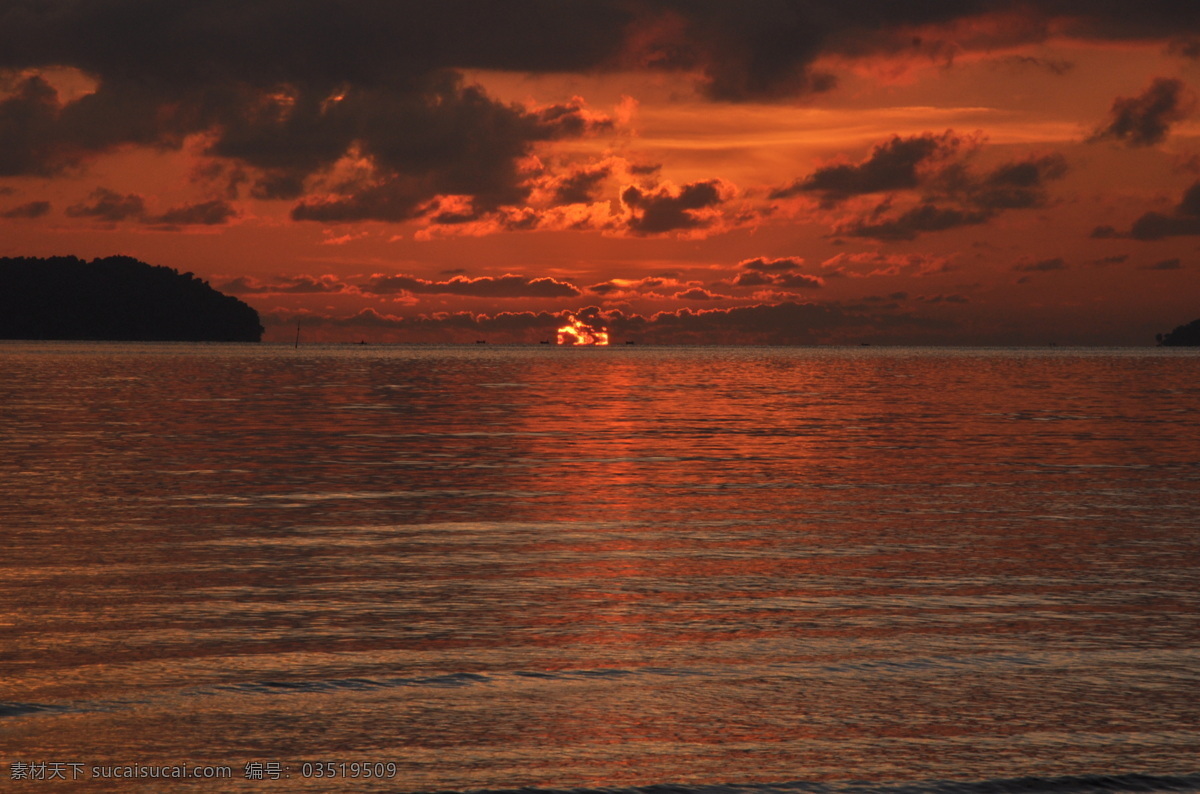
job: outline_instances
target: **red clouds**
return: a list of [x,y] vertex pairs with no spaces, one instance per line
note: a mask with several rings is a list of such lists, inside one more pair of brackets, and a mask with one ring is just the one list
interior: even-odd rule
[[237,217],[238,213],[226,200],[218,199],[172,207],[161,213],[150,213],[147,209],[145,200],[140,194],[121,194],[105,188],[96,188],[86,200],[69,206],[65,211],[68,216],[78,218],[88,218],[111,224],[126,221],[132,221],[168,230],[182,226],[197,225],[219,225],[227,223]]
[[733,187],[716,178],[676,187],[667,183],[650,189],[628,186],[620,194],[621,203],[630,213],[625,227],[634,234],[647,235],[671,232],[710,229],[720,221],[719,206],[733,197]]
[[1116,98],[1110,112],[1110,121],[1098,129],[1089,140],[1095,141],[1108,139],[1123,141],[1130,147],[1149,146],[1165,141],[1171,124],[1187,118],[1195,109],[1195,97],[1188,91],[1180,80],[1172,78],[1156,78],[1140,96]]
[[0,213],[0,217],[8,219],[32,219],[44,216],[49,213],[51,206],[50,202],[42,200],[29,202],[13,207]]
[[[839,222],[834,234],[883,240],[912,240],[920,234],[985,223],[1002,211],[1042,206],[1047,200],[1046,183],[1064,177],[1069,167],[1061,154],[1036,155],[1002,164],[980,173],[967,163],[979,143],[947,131],[939,136],[929,132],[905,138],[896,136],[875,146],[865,160],[856,164],[836,163],[820,167],[812,173],[770,193],[771,198],[783,199],[813,193],[819,196],[821,206],[827,209],[849,202],[853,197],[884,193],[884,199],[870,210]],[[908,204],[903,210],[893,211],[896,203]]]
[[734,285],[742,287],[774,287],[787,290],[800,289],[805,290],[821,288],[826,282],[821,278],[796,272],[803,264],[803,260],[796,258],[786,258],[768,259],[760,257],[739,262],[738,266],[742,271],[733,281]]
[[889,140],[876,145],[866,159],[858,164],[836,163],[819,168],[811,174],[771,193],[770,198],[784,198],[805,193],[814,193],[820,196],[825,206],[830,206],[857,195],[917,189],[921,184],[926,171],[932,163],[949,159],[963,144],[963,139],[950,130],[940,135],[930,133],[904,138],[895,135]]
[[475,278],[459,275],[446,280],[430,280],[403,274],[376,274],[366,278],[361,277],[345,279],[332,275],[311,276],[307,275],[279,276],[267,281],[246,277],[239,277],[222,283],[220,288],[234,294],[259,294],[263,295],[339,293],[378,296],[387,296],[404,294],[445,295],[485,298],[576,298],[583,293],[572,284],[551,278],[530,278],[511,274],[498,277],[487,276]]
[[472,278],[464,276],[456,276],[446,281],[433,281],[402,275],[391,276],[374,275],[360,287],[364,292],[378,294],[405,292],[416,294],[437,294],[497,298],[573,298],[583,294],[574,285],[551,278],[530,278],[514,275]]
[[1184,193],[1180,201],[1169,215],[1154,211],[1146,212],[1133,223],[1129,233],[1123,235],[1110,225],[1097,226],[1090,235],[1094,238],[1109,238],[1128,237],[1143,241],[1154,241],[1175,236],[1200,235],[1200,182],[1194,182]]

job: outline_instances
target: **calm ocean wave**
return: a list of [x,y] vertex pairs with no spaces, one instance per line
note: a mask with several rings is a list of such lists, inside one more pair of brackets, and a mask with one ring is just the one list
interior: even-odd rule
[[[659,349],[320,347],[0,343],[0,519],[7,550],[0,564],[0,780],[14,762],[229,764],[239,785],[247,763],[280,763],[289,789],[706,792],[799,791],[1200,791],[1200,422],[1200,356],[1185,350]],[[393,763],[389,779],[318,779],[301,774],[306,762]]]

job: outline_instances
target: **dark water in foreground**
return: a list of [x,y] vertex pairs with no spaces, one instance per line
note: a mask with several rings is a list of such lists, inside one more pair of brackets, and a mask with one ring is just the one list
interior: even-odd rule
[[[26,764],[47,763],[95,788],[130,790],[443,790],[658,786],[649,791],[1200,791],[1200,355],[1179,350],[1096,350],[372,348],[0,343],[0,788]],[[224,780],[94,780],[93,767],[228,766]]]

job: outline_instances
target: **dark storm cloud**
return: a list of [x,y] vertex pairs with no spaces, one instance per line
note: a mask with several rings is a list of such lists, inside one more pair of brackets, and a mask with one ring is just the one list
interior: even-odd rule
[[1200,235],[1200,217],[1196,217],[1178,214],[1170,216],[1151,211],[1145,214],[1134,222],[1128,235],[1121,235],[1144,241],[1160,240],[1166,237]]
[[1129,233],[1122,233],[1110,225],[1097,226],[1090,235],[1094,238],[1131,238],[1144,241],[1151,241],[1173,236],[1200,235],[1200,180],[1185,190],[1181,200],[1170,215],[1154,211],[1147,212],[1137,219],[1132,225]]
[[356,292],[355,288],[332,275],[320,276],[300,275],[296,276],[279,276],[270,281],[264,281],[251,277],[239,277],[218,284],[218,290],[232,294],[310,294]]
[[997,211],[1011,209],[1024,209],[1042,206],[1046,199],[1045,185],[1048,181],[1060,179],[1067,173],[1068,167],[1064,156],[1057,154],[1050,154],[1000,165],[977,179],[964,172],[952,186],[951,195],[957,195],[971,205],[986,211]]
[[1065,158],[1058,154],[1047,154],[1002,164],[980,174],[962,162],[951,162],[924,173],[914,191],[921,196],[920,203],[896,215],[888,215],[893,201],[890,197],[864,216],[840,225],[835,232],[840,235],[888,240],[912,239],[920,234],[985,223],[1003,211],[1041,207],[1047,202],[1047,183],[1061,178],[1069,171]]
[[677,189],[664,185],[651,189],[629,186],[622,191],[620,197],[622,203],[631,213],[626,227],[635,234],[650,235],[675,231],[707,228],[717,221],[717,217],[699,212],[720,206],[727,198],[725,188],[719,180],[706,180],[685,185]]
[[1136,269],[1142,270],[1156,271],[1163,271],[1178,270],[1182,268],[1182,264],[1180,258],[1173,258],[1165,260],[1159,261],[1148,265],[1140,266]]
[[1067,266],[1063,258],[1059,257],[1029,262],[1022,262],[1013,266],[1013,270],[1017,272],[1046,272],[1066,269]]
[[[529,189],[517,164],[538,142],[606,130],[612,123],[572,101],[539,109],[504,103],[463,82],[459,70],[475,69],[535,73],[618,71],[636,68],[699,74],[708,97],[725,101],[770,100],[829,90],[836,81],[813,66],[822,55],[940,57],[960,46],[930,28],[914,39],[914,29],[960,22],[985,13],[1021,21],[978,28],[966,46],[1043,41],[1053,32],[1090,38],[1186,40],[1200,32],[1200,10],[1162,0],[1131,5],[1070,0],[1001,3],[970,0],[819,2],[815,0],[513,0],[502,5],[488,0],[258,0],[244,4],[222,0],[13,0],[0,5],[0,70],[16,75],[46,67],[77,68],[95,82],[95,90],[66,103],[41,76],[13,77],[0,104],[0,175],[49,175],[86,164],[89,157],[127,145],[177,149],[190,134],[207,133],[211,155],[247,169],[252,196],[296,201],[293,218],[314,221],[403,220],[417,216],[436,195],[470,195],[480,212],[525,199]],[[875,189],[907,189],[927,142],[908,140],[867,163],[823,171],[791,187],[834,199]],[[1153,140],[1184,106],[1169,84],[1114,110],[1111,133],[1131,142]],[[633,222],[636,234],[693,227],[699,222],[688,206],[659,202]],[[330,169],[348,156],[369,163],[369,172],[334,185]],[[564,188],[563,199],[589,196],[587,180]]]
[[841,235],[886,240],[910,240],[925,232],[943,231],[963,226],[982,224],[991,218],[991,213],[952,207],[940,207],[930,203],[924,203],[893,218],[881,220],[863,219],[841,227],[836,232]]
[[220,225],[228,222],[238,214],[225,200],[215,200],[174,207],[158,215],[147,213],[144,197],[137,194],[121,194],[106,188],[96,188],[86,200],[70,206],[64,211],[69,217],[92,218],[107,223],[134,221],[167,229],[190,225]]
[[223,200],[211,200],[211,201],[189,204],[169,209],[162,214],[146,219],[150,223],[174,226],[181,225],[218,225],[227,223],[239,213],[227,202]]
[[[926,0],[910,3],[870,0],[834,4],[816,1],[743,0],[513,0],[502,5],[486,0],[445,0],[435,3],[412,0],[259,0],[249,3],[202,0],[166,3],[159,0],[16,0],[0,9],[0,67],[74,66],[109,81],[144,81],[185,89],[217,85],[367,85],[404,80],[441,69],[492,69],[522,72],[574,72],[639,67],[704,72],[706,91],[716,99],[761,99],[829,89],[832,79],[812,70],[814,60],[824,54],[935,53],[944,43],[913,38],[912,27],[958,22],[981,14],[1019,11],[1020,24],[994,33],[1009,43],[1040,41],[1057,32],[1091,38],[1182,40],[1200,31],[1200,12],[1179,3],[1159,0],[1131,5],[1064,0],[989,2],[982,0]],[[981,47],[989,43],[987,32],[976,32]]]
[[808,275],[793,273],[787,273],[774,276],[773,285],[787,289],[815,289],[824,286],[823,280],[817,277]]
[[1108,139],[1123,141],[1131,147],[1150,146],[1165,141],[1171,124],[1182,120],[1191,114],[1195,105],[1194,99],[1180,80],[1172,78],[1156,78],[1144,93],[1136,97],[1122,97],[1114,100],[1110,113],[1110,120],[1090,137],[1089,142]]
[[738,275],[733,282],[734,286],[747,287],[752,287],[767,286],[774,283],[772,275],[756,271],[750,271]]
[[808,176],[770,194],[770,198],[785,198],[805,193],[818,193],[824,205],[829,206],[856,195],[896,191],[917,188],[922,181],[917,170],[932,160],[945,158],[955,153],[963,140],[949,132],[939,135],[930,133],[904,138],[895,135],[889,140],[875,146],[865,160],[857,164],[837,164],[821,167]]
[[[613,122],[572,102],[531,109],[499,102],[464,82],[451,68],[521,68],[535,71],[584,69],[616,54],[629,14],[610,5],[566,1],[526,3],[525,14],[479,2],[416,3],[295,1],[234,4],[219,2],[171,3],[99,0],[91,3],[59,2],[9,4],[0,14],[0,68],[76,67],[96,80],[96,91],[64,105],[47,81],[31,76],[0,104],[0,175],[53,173],[124,144],[177,148],[189,133],[211,133],[210,155],[254,168],[253,196],[298,199],[312,187],[320,193],[297,205],[294,218],[325,221],[410,218],[436,194],[470,194],[482,208],[521,201],[528,192],[516,164],[535,143],[610,128]],[[375,171],[359,184],[308,185],[348,154],[370,161]]]
[[51,206],[50,202],[42,200],[30,202],[14,207],[6,211],[0,213],[0,217],[8,219],[32,219],[44,216],[49,213]]
[[799,269],[804,263],[803,259],[789,257],[769,259],[761,257],[740,261],[737,266],[746,270],[765,272],[784,272]]
[[554,202],[560,204],[586,203],[594,200],[595,193],[602,183],[612,172],[612,166],[607,163],[601,163],[578,169],[558,179],[554,186]]
[[1050,59],[1019,55],[1011,55],[998,58],[993,61],[998,64],[1044,70],[1059,76],[1064,75],[1076,67],[1073,62],[1057,59]]
[[745,287],[776,287],[786,289],[816,289],[824,286],[824,282],[821,278],[796,272],[803,264],[803,260],[796,258],[784,258],[768,259],[761,257],[740,261],[737,266],[743,270],[732,282],[734,286]]
[[52,144],[58,108],[58,94],[43,78],[33,76],[24,80],[9,97],[0,102],[0,177],[25,174],[46,175],[54,173],[71,163],[70,159]]
[[463,296],[501,298],[548,298],[577,297],[583,293],[572,284],[547,277],[529,279],[523,276],[511,275],[473,278],[457,276],[446,281],[432,281],[405,275],[376,275],[360,286],[364,292],[378,294],[406,293],[419,294],[449,294]]
[[105,222],[112,223],[128,220],[140,220],[145,214],[145,202],[142,196],[135,194],[120,194],[106,188],[98,188],[89,195],[88,199],[68,207],[64,210],[68,216],[92,218]]
[[940,294],[929,296],[922,295],[915,299],[921,302],[931,304],[947,303],[960,304],[965,304],[970,303],[970,298],[960,294],[952,294],[948,295]]
[[476,218],[499,205],[521,203],[531,192],[518,165],[534,142],[572,136],[612,123],[577,104],[558,105],[533,111],[494,102],[477,86],[464,85],[457,76],[442,73],[429,81],[426,92],[414,97],[377,90],[350,90],[337,102],[324,102],[324,108],[305,108],[311,117],[301,134],[316,133],[308,158],[282,163],[275,147],[289,136],[271,128],[274,124],[251,124],[246,131],[254,145],[231,146],[227,136],[214,147],[214,153],[270,169],[275,178],[291,177],[290,184],[300,186],[305,176],[328,168],[353,146],[376,170],[359,184],[340,185],[333,196],[303,200],[292,212],[293,219],[329,222],[367,220],[401,221],[420,215],[426,203],[436,195],[472,195]]

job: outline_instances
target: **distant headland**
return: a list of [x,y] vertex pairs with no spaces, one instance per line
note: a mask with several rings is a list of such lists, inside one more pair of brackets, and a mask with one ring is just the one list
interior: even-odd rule
[[101,257],[88,262],[72,256],[43,258],[0,258],[0,339],[145,341],[202,341],[259,342],[264,331],[257,312],[244,302],[220,292],[192,274],[161,266],[154,266],[126,256]]
[[1200,318],[1186,325],[1179,326],[1169,333],[1156,335],[1159,346],[1200,346]]

